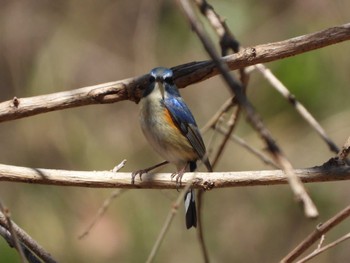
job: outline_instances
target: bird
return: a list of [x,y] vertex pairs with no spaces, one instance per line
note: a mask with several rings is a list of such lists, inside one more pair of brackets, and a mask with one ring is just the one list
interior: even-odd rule
[[[156,152],[167,161],[146,169],[137,171],[133,173],[132,181],[137,174],[141,175],[156,167],[166,163],[170,163],[176,166],[176,172],[172,174],[172,178],[176,175],[176,182],[181,185],[181,179],[184,173],[188,171],[192,172],[196,170],[197,166],[197,160],[201,160],[204,164],[209,172],[213,171],[211,164],[208,158],[205,145],[195,120],[190,110],[181,96],[177,87],[174,82],[174,75],[171,69],[163,67],[158,67],[150,70],[148,84],[144,90],[140,102],[140,110],[139,119],[141,128],[144,135],[147,140]],[[197,217],[194,190],[191,188],[185,195],[184,199],[185,203],[185,209],[186,225],[187,229],[197,226]]]

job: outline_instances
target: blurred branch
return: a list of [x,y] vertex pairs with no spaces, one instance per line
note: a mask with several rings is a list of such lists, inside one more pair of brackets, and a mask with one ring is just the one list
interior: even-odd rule
[[[13,231],[17,233],[16,234],[19,240],[24,246],[28,248],[33,252],[34,252],[36,256],[43,260],[46,263],[54,263],[56,262],[49,253],[45,251],[43,247],[42,247],[31,237],[22,229],[13,222],[12,221],[12,225]],[[7,220],[4,214],[0,212],[0,225],[5,228],[7,229]]]
[[332,152],[338,153],[339,149],[337,145],[333,142],[319,123],[312,115],[296,98],[278,78],[274,76],[272,72],[262,64],[254,65],[270,83],[285,99],[287,99],[300,115],[303,117],[305,121],[309,123],[312,128],[316,131],[327,144]]
[[[0,103],[0,122],[12,120],[35,115],[52,111],[94,104],[101,104],[118,102],[124,100],[139,101],[141,92],[148,80],[147,75],[91,86],[73,90],[60,92],[44,95],[25,98],[16,98]],[[229,69],[233,70],[261,63],[268,62],[300,54],[344,41],[350,40],[350,23],[333,27],[317,32],[293,38],[278,42],[264,44],[253,47],[244,48],[240,52],[224,57],[222,61],[226,62]],[[213,61],[203,61],[189,63],[177,66],[173,68],[175,75],[175,81],[178,87],[182,88],[197,82],[203,81],[219,74],[219,72]]]
[[206,243],[205,244],[203,225],[202,220],[203,202],[203,198],[204,190],[199,190],[197,194],[197,199],[198,203],[197,208],[197,213],[198,223],[197,234],[203,257],[204,263],[210,263],[208,250]]
[[12,221],[10,215],[8,208],[5,208],[1,201],[0,202],[0,210],[6,221],[7,226],[2,226],[4,227],[8,230],[12,240],[13,246],[18,252],[20,256],[21,262],[24,263],[26,262],[26,258],[24,253],[23,248],[21,244],[13,227]]
[[350,216],[350,206],[348,206],[324,223],[323,224],[319,224],[313,232],[306,238],[292,251],[284,258],[280,261],[284,263],[291,262],[292,262],[297,258],[304,252],[319,239],[327,232],[337,225]]
[[[276,162],[267,156],[262,152],[256,149],[250,145],[243,139],[235,134],[231,134],[230,139],[238,144],[249,152],[256,156],[257,158],[261,159],[264,163],[269,165],[273,167],[278,169],[279,167]],[[212,128],[217,131],[223,135],[225,135],[227,134],[226,129],[220,126],[217,126]]]
[[[191,177],[188,179],[184,187],[181,191],[175,202],[173,203],[172,207],[168,213],[167,217],[158,236],[156,241],[153,246],[151,251],[147,259],[146,263],[150,263],[153,262],[162,242],[163,241],[168,230],[174,218],[178,211],[181,202],[183,202],[186,192],[191,188],[192,182],[196,174],[197,173],[192,173]],[[184,179],[180,181],[184,182]]]
[[[332,151],[338,154],[339,150],[337,146],[328,136],[325,131],[317,121],[310,113],[295,97],[283,84],[265,65],[259,63],[254,66],[263,74],[263,75],[277,91],[293,105],[297,111],[316,131],[328,145],[331,151]],[[203,15],[205,15],[218,36],[219,36],[221,49],[224,50],[223,55],[227,50],[229,48],[233,49],[237,53],[240,48],[239,44],[225,22],[214,9],[206,0],[195,0],[195,2],[201,11]],[[242,84],[243,83],[246,83],[248,76],[243,70],[240,72]],[[245,84],[242,86],[246,86]]]
[[[21,242],[20,244],[25,255],[29,263],[42,263],[42,261],[30,250],[24,245]],[[14,247],[14,243],[12,234],[4,227],[0,225],[0,236],[2,236],[6,241],[10,247]]]
[[123,189],[117,189],[113,191],[107,199],[105,199],[102,205],[99,209],[97,213],[94,217],[92,221],[88,226],[84,232],[78,236],[79,239],[83,239],[84,238],[89,234],[91,230],[95,225],[102,217],[105,213],[114,199],[118,197],[126,191]]
[[[105,199],[102,205],[95,216],[94,217],[92,221],[87,228],[78,238],[81,239],[88,235],[97,222],[101,219],[114,199],[120,196],[126,190],[121,189],[117,189],[113,191],[107,199]],[[123,160],[123,161],[114,167],[111,171],[115,173],[117,172],[124,167],[126,163],[126,159]]]
[[[131,182],[131,173],[124,173],[120,172],[116,173],[108,171],[74,171],[50,169],[32,168],[7,165],[0,164],[0,181],[19,182],[52,185],[100,188],[123,188],[136,189],[140,188],[147,189],[176,189],[176,182],[171,180],[171,173],[160,173],[143,175],[142,180],[136,178],[134,185]],[[262,171],[219,172],[196,172],[193,187],[208,190],[213,188],[234,187],[283,184],[287,184],[287,178],[282,170],[264,170]],[[331,165],[327,162],[326,165],[305,169],[297,169],[292,171],[305,183],[331,181],[350,180],[350,166],[344,165]],[[193,175],[193,173],[185,173],[182,179],[183,184],[187,183]]]
[[227,65],[224,60],[220,58],[216,51],[214,46],[201,23],[197,18],[190,3],[185,0],[177,0],[180,6],[191,27],[197,35],[206,51],[213,61],[220,72],[228,87],[235,97],[246,113],[247,119],[251,125],[259,134],[266,144],[267,148],[278,164],[284,171],[287,176],[288,181],[291,188],[297,201],[301,202],[306,216],[310,218],[314,218],[318,216],[318,212],[316,207],[304,187],[299,178],[294,174],[292,165],[291,164],[272,137],[268,129],[264,125],[260,117],[244,93],[244,87],[234,79],[230,73]]
[[[318,246],[318,248],[310,254],[304,258],[296,262],[299,263],[303,263],[308,261],[320,254],[333,247],[349,239],[350,239],[350,233],[347,233],[347,234],[338,239],[331,243],[322,247],[320,246]],[[325,235],[321,236],[324,237],[324,236]]]

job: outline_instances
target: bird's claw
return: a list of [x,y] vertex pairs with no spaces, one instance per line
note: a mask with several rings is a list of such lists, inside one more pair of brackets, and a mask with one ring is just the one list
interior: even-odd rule
[[142,180],[142,176],[143,174],[147,174],[148,170],[147,172],[147,169],[141,169],[143,170],[138,170],[134,172],[132,172],[131,177],[131,183],[134,184],[135,182],[135,178],[138,174],[141,182]]
[[171,179],[172,181],[175,176],[176,178],[176,189],[179,193],[179,188],[181,188],[182,184],[182,179],[183,173],[179,172],[174,172],[176,173],[172,173],[171,175]]

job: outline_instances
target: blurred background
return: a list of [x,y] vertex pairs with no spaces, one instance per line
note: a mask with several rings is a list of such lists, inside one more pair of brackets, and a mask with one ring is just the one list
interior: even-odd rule
[[[189,27],[173,1],[121,0],[117,1],[67,0],[53,1],[42,0],[12,1],[0,0],[0,101],[70,90],[144,74],[156,66],[170,67],[189,62],[209,59],[198,39]],[[0,199],[10,209],[13,219],[60,262],[143,262],[147,258],[170,208],[178,193],[174,190],[129,190],[113,201],[108,211],[84,239],[78,241],[78,236],[84,231],[113,189],[96,189],[48,186],[0,182]],[[0,163],[13,165],[74,170],[109,170],[126,158],[127,164],[123,171],[133,171],[163,161],[145,141],[138,124],[138,105],[127,101],[110,105],[94,105],[43,114],[0,124]],[[288,186],[251,187],[214,190],[206,193],[203,215],[206,239],[212,262],[276,262],[284,256],[318,225],[349,204],[349,182],[313,183],[306,186],[319,210],[321,216],[315,220],[305,219]],[[350,43],[342,43],[294,57],[274,62],[267,65],[320,122],[332,139],[341,147],[350,134],[349,82],[349,59]],[[209,1],[227,23],[242,45],[249,46],[282,40],[349,22],[350,1],[334,0],[258,1],[254,0],[218,1]],[[247,94],[277,141],[296,168],[320,165],[333,156],[324,142],[279,94],[257,72],[253,72]],[[183,209],[174,220],[156,258],[156,262],[203,262],[195,231],[185,229]],[[180,91],[202,127],[230,95],[221,78],[216,77]],[[272,169],[231,141],[217,167],[216,171],[234,171]],[[316,258],[311,262],[346,262],[350,257],[349,245],[344,243]],[[242,116],[235,133],[263,152],[265,146]],[[18,254],[0,238],[0,262],[19,262]],[[327,243],[348,232],[350,222],[344,222],[326,236]],[[213,135],[212,131],[203,136],[207,143]],[[170,165],[162,171],[174,171]],[[216,143],[220,142],[221,136],[216,134]],[[206,26],[216,42],[215,34]]]

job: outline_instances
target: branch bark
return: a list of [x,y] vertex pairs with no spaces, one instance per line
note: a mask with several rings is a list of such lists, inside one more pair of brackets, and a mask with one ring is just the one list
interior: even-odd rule
[[[25,98],[16,98],[0,103],[0,122],[22,118],[52,111],[93,104],[102,104],[118,102],[124,100],[129,100],[139,102],[141,91],[147,82],[147,77],[145,75],[136,77],[82,88],[69,91],[60,92],[44,95]],[[256,64],[268,62],[300,54],[334,44],[350,39],[350,23],[330,28],[318,32],[296,37],[282,41],[244,48],[240,52],[224,57],[224,60],[227,64],[230,70],[234,70]],[[212,61],[203,61],[201,62],[193,62],[177,66],[173,68],[175,75],[175,81],[178,87],[182,88],[197,82],[200,82],[219,74],[218,70]]]
[[[0,164],[0,181],[17,182],[52,185],[69,186],[89,187],[96,188],[124,188],[135,189],[139,188],[148,189],[177,189],[176,182],[171,180],[171,173],[161,173],[144,175],[141,182],[137,176],[133,185],[131,182],[131,173],[127,173],[104,171],[74,171],[23,167]],[[267,170],[263,171],[249,171],[231,172],[195,173],[195,179],[192,187],[208,190],[215,188],[251,186],[260,185],[266,185],[287,184],[287,178],[282,170]],[[305,183],[350,180],[350,167],[345,165],[343,166],[332,166],[328,165],[304,169],[298,169],[294,170],[295,174]],[[183,186],[192,178],[193,173],[185,173],[182,179]]]

